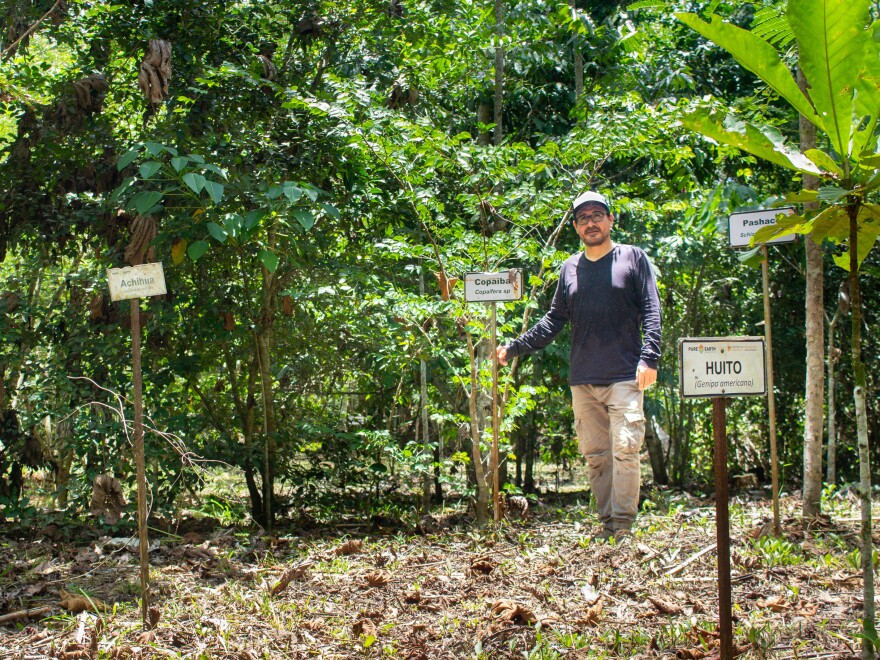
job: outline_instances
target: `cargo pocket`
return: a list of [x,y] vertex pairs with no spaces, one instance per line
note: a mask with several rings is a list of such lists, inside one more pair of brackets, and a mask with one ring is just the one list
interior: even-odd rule
[[644,414],[640,411],[630,411],[623,414],[623,423],[616,448],[618,453],[638,453],[644,438],[646,425]]

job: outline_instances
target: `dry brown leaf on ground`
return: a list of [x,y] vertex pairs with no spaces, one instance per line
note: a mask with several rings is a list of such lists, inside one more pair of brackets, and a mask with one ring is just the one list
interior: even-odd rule
[[676,653],[676,658],[683,660],[701,660],[707,657],[708,653],[698,648],[692,649],[679,649]]
[[308,569],[314,562],[310,560],[297,564],[298,565],[290,567],[284,572],[279,580],[271,588],[271,596],[277,595],[286,589],[293,580],[303,577]]
[[817,603],[812,603],[804,600],[800,600],[797,605],[795,611],[796,614],[809,618],[817,614],[817,613],[821,606]]
[[489,575],[498,565],[498,562],[488,556],[476,557],[471,562],[470,569],[472,573],[477,574]]
[[334,549],[332,553],[338,556],[358,554],[363,552],[363,541],[356,539],[350,539]]
[[364,618],[355,622],[352,629],[355,636],[369,636],[376,637],[377,629],[374,623],[370,619]]
[[61,588],[60,593],[60,606],[72,613],[77,613],[87,611],[97,611],[104,612],[109,609],[108,605],[103,601],[97,598],[74,594],[70,593]]
[[787,610],[791,608],[791,603],[782,595],[777,595],[764,600],[758,600],[757,605],[762,608],[769,608],[776,612],[779,612]]
[[578,624],[581,624],[590,626],[594,626],[598,625],[599,619],[603,609],[603,598],[601,595],[594,604],[588,608],[584,617],[578,620]]
[[392,579],[388,572],[379,570],[368,573],[365,577],[365,585],[371,587],[378,587],[385,586]]
[[656,596],[648,596],[648,600],[652,603],[657,610],[664,614],[671,615],[682,613],[682,608],[677,604]]
[[529,608],[519,603],[509,600],[503,599],[494,602],[491,606],[491,611],[492,615],[497,621],[515,623],[521,625],[537,622],[537,618],[533,611]]
[[229,623],[225,619],[218,617],[202,617],[200,623],[204,625],[212,628],[220,632],[223,632],[229,629]]
[[420,602],[422,598],[421,593],[418,589],[414,589],[416,590],[411,590],[404,593],[403,598],[404,602],[410,604],[416,604]]

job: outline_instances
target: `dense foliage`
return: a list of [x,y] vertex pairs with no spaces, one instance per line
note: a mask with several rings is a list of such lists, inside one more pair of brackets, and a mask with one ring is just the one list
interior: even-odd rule
[[[798,116],[729,56],[647,1],[632,9],[596,1],[580,7],[530,0],[507,7],[500,39],[489,5],[429,0],[129,3],[11,0],[0,12],[0,501],[4,517],[22,515],[27,474],[51,473],[59,505],[84,512],[96,474],[111,473],[130,486],[134,477],[123,417],[130,419],[130,305],[109,301],[105,270],[125,265],[135,223],[151,217],[153,257],[164,264],[169,294],[143,302],[145,400],[151,428],[147,450],[156,510],[172,510],[182,492],[199,490],[199,469],[211,460],[229,464],[248,489],[252,518],[265,524],[267,492],[274,516],[319,517],[335,507],[369,514],[396,503],[411,511],[419,484],[429,477],[437,494],[473,488],[473,437],[488,443],[489,333],[487,309],[466,303],[450,279],[472,271],[524,268],[530,294],[525,301],[498,306],[500,335],[511,338],[546,309],[560,262],[579,247],[564,215],[575,193],[589,187],[609,193],[618,216],[615,239],[644,246],[658,270],[664,317],[664,353],[659,381],[647,404],[669,478],[678,486],[711,478],[710,405],[678,396],[677,337],[761,334],[761,272],[743,265],[725,244],[727,214],[766,204],[800,188],[800,176],[688,132],[679,121],[699,103],[723,104],[796,137]],[[567,394],[567,346],[564,339],[503,375],[506,406],[502,428],[512,487],[537,488],[534,461],[567,464],[574,454]],[[785,484],[798,487],[804,379],[803,245],[770,251],[778,416]],[[737,469],[768,471],[767,416],[762,399],[738,399],[731,408],[731,447]],[[862,263],[863,355],[878,355],[879,271],[876,250]],[[850,482],[858,473],[852,397],[840,395],[839,479]],[[505,47],[503,142],[490,145],[495,46]],[[143,73],[157,42],[171,46],[168,91]],[[749,28],[762,3],[710,3],[716,13]],[[868,367],[868,420],[875,449],[880,432],[876,378]],[[842,273],[831,270],[826,282],[829,315],[834,314]],[[584,59],[584,91],[575,96],[575,51]],[[840,362],[839,391],[852,391],[852,369]],[[425,363],[427,397],[420,395],[420,360]],[[825,245],[829,266],[840,247]],[[424,406],[431,416],[426,434],[420,413]],[[683,1],[680,10],[706,9]]]

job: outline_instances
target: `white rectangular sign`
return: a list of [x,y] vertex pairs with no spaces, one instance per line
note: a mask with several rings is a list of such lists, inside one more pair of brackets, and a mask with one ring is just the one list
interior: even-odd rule
[[108,269],[107,271],[111,300],[115,301],[167,294],[162,262],[158,262],[122,268]]
[[466,273],[464,277],[465,285],[465,301],[470,302],[489,302],[518,300],[522,298],[523,292],[523,274],[521,269],[513,268],[506,271],[493,273],[475,272]]
[[[729,241],[731,247],[748,247],[751,239],[762,227],[775,224],[777,215],[793,215],[794,209],[790,207],[775,209],[734,213],[729,216]],[[770,244],[793,242],[797,239],[797,235],[791,234],[766,242]]]
[[766,396],[765,344],[763,337],[711,337],[707,338],[679,338],[680,387],[682,396],[687,398],[704,397]]

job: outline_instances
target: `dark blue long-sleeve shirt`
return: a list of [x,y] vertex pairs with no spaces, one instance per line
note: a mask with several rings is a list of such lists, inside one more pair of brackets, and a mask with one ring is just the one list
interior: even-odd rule
[[658,291],[652,268],[645,252],[638,247],[627,245],[616,245],[609,253],[597,261],[589,261],[582,251],[563,262],[556,291],[548,313],[523,335],[506,345],[508,358],[531,353],[546,347],[563,328],[567,322],[571,323],[570,385],[590,384],[603,385],[635,379],[639,362],[656,370],[660,355],[661,317]]

